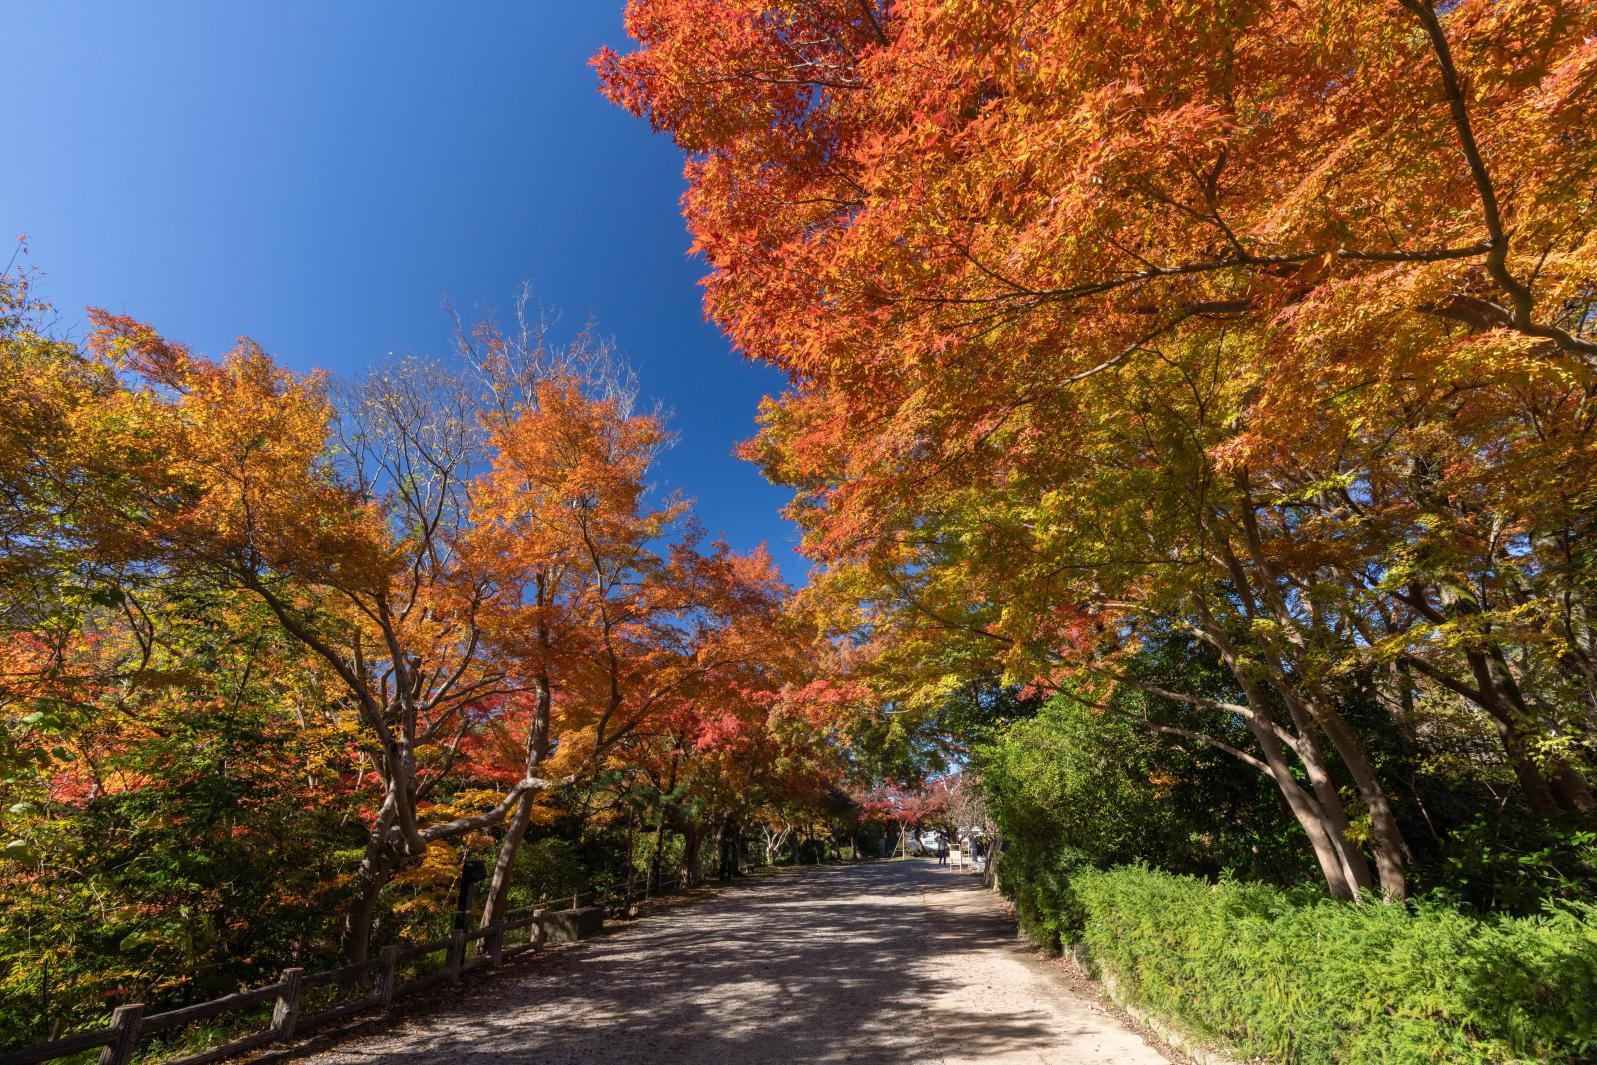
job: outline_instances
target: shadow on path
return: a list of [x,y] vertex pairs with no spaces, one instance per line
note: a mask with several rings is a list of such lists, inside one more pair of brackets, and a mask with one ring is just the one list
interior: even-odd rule
[[1038,972],[1015,945],[1012,927],[975,880],[929,863],[910,861],[786,873],[737,887],[713,899],[669,912],[535,964],[516,982],[462,995],[456,1004],[376,1037],[310,1058],[321,1065],[370,1065],[393,1062],[681,1063],[1032,1061],[1162,1061],[1144,1047],[1147,1057],[1049,1053],[1063,1046],[1092,1047],[1111,1020]]

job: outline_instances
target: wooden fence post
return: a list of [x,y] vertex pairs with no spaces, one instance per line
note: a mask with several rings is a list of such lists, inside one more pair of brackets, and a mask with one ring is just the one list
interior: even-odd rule
[[489,926],[488,934],[484,943],[490,966],[498,967],[502,961],[505,930],[503,922],[497,922]]
[[131,1060],[139,1038],[142,1017],[145,1007],[141,1002],[117,1007],[112,1014],[109,1027],[117,1032],[115,1041],[103,1048],[99,1060],[99,1065],[127,1065]]
[[460,976],[464,958],[465,946],[465,931],[461,929],[455,929],[450,934],[446,963],[448,978],[452,981],[458,980]]
[[529,931],[529,943],[540,948],[547,940],[547,931],[545,923],[546,916],[549,911],[546,906],[535,910],[533,914],[535,920]]
[[280,982],[280,987],[274,1008],[272,1024],[275,1040],[280,1043],[288,1043],[293,1040],[299,1012],[299,998],[304,970],[296,967],[283,970]]
[[392,1006],[394,1000],[397,981],[397,959],[400,947],[391,944],[381,948],[379,957],[380,961],[377,993],[381,1007],[386,1010]]

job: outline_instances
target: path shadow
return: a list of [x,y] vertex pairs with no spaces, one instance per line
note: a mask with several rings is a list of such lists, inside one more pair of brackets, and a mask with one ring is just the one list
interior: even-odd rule
[[976,881],[918,861],[831,868],[773,876],[550,958],[511,985],[462,995],[460,1004],[361,1046],[343,1047],[316,1061],[374,1064],[404,1061],[558,1065],[577,1063],[931,1062],[946,1056],[975,1058],[1053,1045],[1062,1033],[1045,1012],[1019,1001],[992,1000],[973,1010],[927,1008],[939,991],[958,978],[957,957],[970,951],[1015,950],[1013,926],[989,904],[969,905],[982,890]]

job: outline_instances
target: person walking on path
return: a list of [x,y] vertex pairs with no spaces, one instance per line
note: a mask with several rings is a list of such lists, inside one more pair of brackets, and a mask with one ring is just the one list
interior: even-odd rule
[[946,866],[950,852],[946,838],[940,836],[938,840],[937,853],[940,866]]

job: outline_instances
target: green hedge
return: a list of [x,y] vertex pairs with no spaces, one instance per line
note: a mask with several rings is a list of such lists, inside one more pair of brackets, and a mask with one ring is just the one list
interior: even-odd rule
[[1597,910],[1552,912],[1540,917],[1478,920],[1444,908],[1367,903],[1358,905],[1260,886],[1171,875],[1143,867],[1121,867],[1106,871],[1076,870],[1062,897],[1042,921],[1044,934],[1059,930],[1058,919],[1068,913],[1079,926],[1065,934],[1084,943],[1094,965],[1113,974],[1132,1001],[1247,1056],[1285,1062],[1419,1062],[1590,1061],[1597,1052]]

